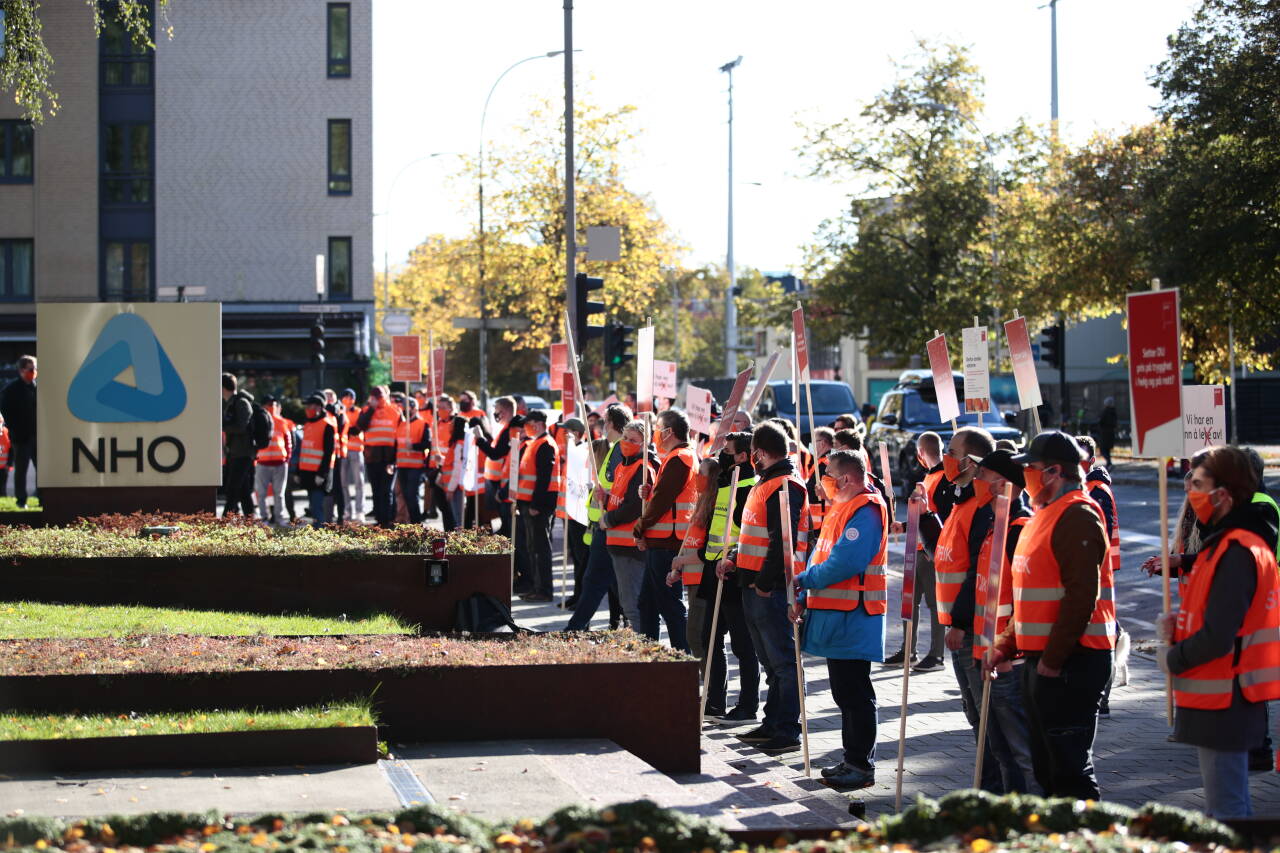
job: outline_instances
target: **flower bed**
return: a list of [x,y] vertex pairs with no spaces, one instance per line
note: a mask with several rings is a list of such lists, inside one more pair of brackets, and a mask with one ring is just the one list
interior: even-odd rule
[[[273,813],[244,821],[215,815],[154,814],[67,822],[44,818],[22,818],[0,821],[0,834],[29,849],[86,853],[144,848],[150,853],[243,851],[249,853],[266,849],[300,849],[338,853],[380,853],[472,851],[655,851],[709,853],[741,851],[762,832],[726,833],[713,824],[641,801],[594,809],[575,807],[564,808],[542,821],[522,820],[512,824],[491,824],[434,806],[419,806],[395,813],[357,816],[320,812],[295,818]],[[1140,851],[1144,853],[1184,853],[1189,849],[1224,850],[1241,842],[1229,829],[1194,813],[1151,804],[1140,810],[1079,805],[1071,801],[983,797],[971,792],[958,792],[937,803],[923,800],[900,816],[831,833],[821,840],[791,843],[783,831],[765,841],[771,849],[824,853],[851,851],[960,851],[978,853],[1000,850],[1049,851]],[[981,799],[989,810],[1023,816],[1066,812],[1074,818],[1058,830],[1015,829],[1001,825],[960,829],[947,816],[952,810]],[[920,838],[903,838],[902,829],[923,819]]]

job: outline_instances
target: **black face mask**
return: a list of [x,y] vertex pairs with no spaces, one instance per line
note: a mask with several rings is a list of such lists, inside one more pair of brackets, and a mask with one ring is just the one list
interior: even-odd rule
[[733,454],[726,450],[720,453],[717,460],[723,473],[728,474],[734,465]]

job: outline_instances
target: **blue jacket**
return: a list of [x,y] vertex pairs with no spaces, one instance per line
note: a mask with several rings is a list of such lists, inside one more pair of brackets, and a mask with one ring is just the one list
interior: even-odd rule
[[[805,613],[803,645],[804,652],[819,657],[883,662],[886,625],[885,615],[872,615],[860,606],[851,611],[809,609]],[[864,573],[878,551],[883,531],[879,513],[875,506],[867,505],[855,512],[824,562],[797,575],[798,582],[803,590],[824,588]]]

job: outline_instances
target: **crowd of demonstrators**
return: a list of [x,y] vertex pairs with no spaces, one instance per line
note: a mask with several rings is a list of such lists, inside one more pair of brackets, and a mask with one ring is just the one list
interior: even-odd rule
[[[36,398],[37,361],[34,356],[24,355],[17,360],[18,376],[9,382],[0,393],[0,415],[7,430],[8,440],[5,469],[11,459],[14,470],[14,493],[18,508],[25,508],[30,496],[27,491],[28,471],[37,466]],[[0,493],[3,493],[3,483],[0,483]]]
[[[933,550],[920,541],[917,546],[911,622],[911,659],[909,664],[917,674],[943,669],[944,647],[944,631],[938,612]],[[945,523],[954,500],[953,484],[947,479],[943,466],[941,437],[935,431],[921,433],[916,442],[916,459],[924,473],[922,500],[922,512],[931,515],[941,523]],[[923,598],[930,612],[930,630],[928,651],[921,657],[918,653],[920,603]],[[895,667],[904,666],[905,642],[903,648],[886,658],[885,665]]]

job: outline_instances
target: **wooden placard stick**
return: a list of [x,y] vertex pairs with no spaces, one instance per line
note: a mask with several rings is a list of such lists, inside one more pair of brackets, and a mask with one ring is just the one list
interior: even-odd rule
[[[1163,456],[1157,460],[1158,469],[1159,508],[1161,529],[1161,563],[1163,615],[1167,618],[1171,611],[1170,553],[1168,535],[1168,490],[1167,461]],[[1165,673],[1166,715],[1168,726],[1173,727],[1174,707],[1171,674]],[[1164,654],[1163,647],[1157,653]]]
[[[717,585],[712,614],[710,637],[706,645],[706,657],[700,702],[699,716],[701,722],[705,723],[706,717],[705,712],[709,689],[709,683],[714,647],[717,640],[718,621],[724,586],[724,581],[717,575]],[[736,507],[737,490],[740,472],[739,468],[735,463],[731,477],[724,531],[722,532],[721,557],[725,554],[730,546],[733,529],[733,523]],[[680,553],[684,553],[683,545]],[[708,538],[710,533],[708,528]]]
[[920,518],[924,507],[923,485],[919,483],[909,499],[905,547],[901,609],[904,632],[904,651],[896,784],[895,811],[902,812],[902,802],[906,730],[909,705],[909,687],[911,660],[913,652],[913,621],[912,616],[914,595],[915,573]]
[[[793,583],[794,549],[790,510],[789,485],[785,480],[779,491],[779,505],[783,539],[783,565],[787,599],[789,609],[797,602]],[[794,644],[797,676],[797,686],[801,720],[804,769],[806,777],[811,776],[811,769],[807,717],[807,713],[805,705],[806,693],[799,624],[793,621],[793,640]]]
[[[978,566],[977,571],[987,571],[985,582],[986,590],[984,620],[984,638],[986,649],[994,648],[1001,590],[1001,578],[1009,520],[1012,488],[1011,484],[1004,487],[1003,494],[997,495],[989,563],[987,567]],[[983,665],[983,691],[980,704],[980,717],[977,735],[977,752],[975,764],[973,788],[980,788],[989,717],[991,682],[987,668]]]

